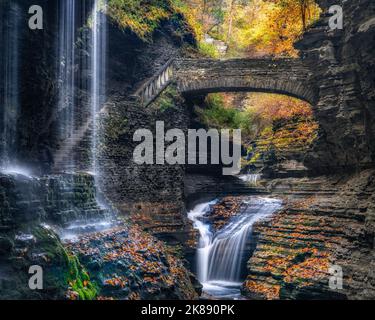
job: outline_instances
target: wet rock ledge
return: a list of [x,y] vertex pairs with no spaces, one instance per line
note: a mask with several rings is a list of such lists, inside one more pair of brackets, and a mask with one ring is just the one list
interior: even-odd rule
[[[105,231],[98,232],[76,229],[74,242],[62,241],[59,235],[64,235],[69,226],[81,223],[100,221],[113,212],[100,206],[96,199],[96,191],[93,177],[87,174],[29,177],[18,175],[0,175],[0,299],[56,300],[69,299],[77,300],[112,299],[198,299],[199,285],[194,286],[195,278],[185,267],[178,249],[173,250],[129,222],[118,218],[112,220],[113,226]],[[30,290],[29,285],[29,267],[38,264],[43,270],[43,290]]]
[[[67,244],[68,248],[79,257],[80,261],[87,267],[93,281],[99,285],[98,299],[128,299],[132,300],[139,299],[195,299],[199,297],[192,285],[193,275],[186,270],[181,260],[175,257],[176,250],[167,247],[161,242],[143,231],[139,227],[122,224],[113,229],[99,233],[92,234],[82,237],[80,241]],[[71,292],[72,296],[74,299],[74,292]]]

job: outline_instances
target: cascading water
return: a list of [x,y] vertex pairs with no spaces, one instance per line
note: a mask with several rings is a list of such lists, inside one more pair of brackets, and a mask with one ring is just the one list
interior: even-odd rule
[[194,228],[198,230],[200,234],[199,244],[197,250],[197,273],[199,281],[202,283],[204,291],[211,295],[219,297],[237,298],[240,294],[241,276],[241,269],[243,266],[245,255],[246,243],[251,233],[253,225],[257,222],[268,217],[281,208],[282,200],[260,197],[252,197],[248,200],[243,202],[241,213],[231,219],[227,225],[216,233],[212,231],[209,223],[204,221],[205,217],[210,211],[211,207],[216,201],[200,204],[188,213],[188,217],[194,223]]
[[[91,86],[90,90],[91,102],[92,131],[91,144],[91,170],[94,175],[96,188],[100,191],[100,167],[98,166],[99,144],[102,138],[101,125],[99,120],[100,114],[104,107],[106,100],[106,76],[107,54],[107,20],[105,12],[107,7],[107,0],[94,0],[94,5],[91,17],[92,21],[92,33],[91,37],[92,41],[91,48]],[[96,200],[104,207],[106,206],[100,197]]]
[[98,155],[98,142],[100,139],[100,132],[99,128],[100,126],[98,120],[99,113],[105,101],[105,88],[106,62],[107,30],[106,14],[102,14],[106,7],[106,1],[102,0],[95,0],[92,15],[92,34],[91,57],[91,88],[90,92],[91,98],[91,111],[93,132],[92,133],[92,142],[91,149],[92,165],[91,169],[96,178],[96,183],[98,183],[98,177],[100,174],[97,163]]
[[[75,98],[75,88],[80,86],[79,79],[75,79],[75,69],[78,64],[81,68],[89,67],[91,79],[87,86],[91,111],[90,119],[86,121],[91,127],[91,170],[94,177],[94,189],[99,190],[98,182],[99,168],[97,164],[98,148],[98,142],[100,138],[100,127],[98,121],[98,115],[105,101],[106,46],[107,38],[106,16],[104,12],[107,1],[99,0],[93,0],[91,12],[88,23],[91,30],[90,36],[84,44],[84,48],[90,48],[90,54],[87,59],[75,61],[75,42],[78,31],[76,29],[78,24],[75,20],[82,16],[85,12],[78,12],[77,0],[67,0],[61,2],[60,10],[61,14],[59,38],[59,70],[60,92],[59,100],[60,124],[60,132],[67,143],[73,143],[77,136],[80,119],[75,120],[75,113],[78,117]],[[67,211],[74,218],[60,230],[61,239],[68,240],[75,239],[85,233],[104,230],[110,228],[115,222],[113,212],[100,202],[96,193],[93,203],[94,208],[88,210],[72,207]],[[60,180],[55,183],[59,186],[61,194],[70,188],[75,187],[74,183],[66,184]],[[70,163],[63,162],[65,169],[69,167],[75,171],[74,157],[71,155]]]
[[[65,140],[72,136],[74,132],[75,120],[75,69],[75,46],[74,46],[76,35],[76,17],[75,0],[66,0],[60,2],[59,40],[58,38],[59,62],[58,71],[59,93],[58,109],[59,115],[59,132],[61,140]],[[70,153],[67,160],[66,167],[74,171],[74,161],[73,154]]]
[[249,183],[252,186],[257,186],[258,184],[259,179],[260,181],[261,175],[259,174],[242,174],[244,175],[239,175],[238,178],[245,182]]
[[0,10],[1,25],[0,34],[1,51],[0,66],[1,76],[0,95],[1,119],[0,162],[0,169],[5,172],[10,172],[17,171],[18,166],[17,162],[16,153],[17,124],[19,115],[19,41],[20,16],[20,9],[17,4],[6,1],[0,4]]

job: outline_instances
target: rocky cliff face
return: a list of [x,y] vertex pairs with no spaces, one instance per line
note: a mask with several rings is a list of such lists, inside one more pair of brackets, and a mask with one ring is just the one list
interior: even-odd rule
[[[86,175],[76,175],[35,178],[18,175],[0,175],[0,290],[2,299],[64,299],[70,281],[87,281],[87,286],[76,286],[75,290],[81,294],[81,298],[91,299],[95,297],[95,290],[92,286],[88,275],[78,260],[65,249],[56,233],[72,223],[92,221],[103,218],[106,210],[100,208],[95,199],[95,190],[93,177]],[[43,267],[44,277],[44,291],[32,290],[28,287],[29,279],[29,269],[33,264]]]
[[[172,58],[180,55],[182,46],[188,42],[192,42],[191,34],[181,29],[177,36],[176,27],[171,22],[165,21],[155,32],[151,42],[143,42],[133,34],[121,31],[114,25],[110,26],[107,86],[109,87],[107,109],[100,119],[102,135],[100,155],[99,154],[101,168],[100,183],[102,190],[123,215],[131,215],[135,222],[143,223],[143,228],[160,235],[164,239],[177,238],[181,239],[185,223],[182,213],[184,209],[184,165],[139,165],[134,162],[133,151],[140,142],[133,142],[133,134],[140,129],[149,129],[153,134],[155,140],[155,127],[157,121],[164,121],[165,131],[174,128],[179,128],[186,132],[189,125],[190,119],[189,111],[173,85],[164,91],[151,105],[144,107],[132,96],[141,85],[161,69],[166,62]],[[156,151],[154,143],[154,161]]]
[[[317,171],[323,171],[328,168],[360,168],[374,165],[375,140],[374,113],[375,108],[374,91],[375,81],[373,76],[375,68],[374,50],[375,18],[375,3],[370,0],[361,0],[359,1],[318,1],[324,10],[322,17],[304,36],[296,46],[301,52],[301,56],[314,72],[315,82],[319,88],[319,101],[314,107],[316,118],[320,125],[320,135],[315,147],[308,155],[305,160],[306,164]],[[345,27],[341,30],[330,30],[329,25],[329,19],[331,15],[327,13],[330,5],[341,4],[344,12],[343,21]]]
[[[373,267],[374,259],[374,170],[367,170],[358,175],[345,175],[307,179],[289,179],[275,180],[269,183],[268,188],[273,194],[284,198],[284,209],[271,219],[258,225],[255,230],[258,241],[256,249],[248,264],[249,274],[243,286],[243,293],[251,298],[260,299],[370,299],[375,296]],[[335,288],[335,275],[334,270],[341,270],[343,288]]]
[[0,175],[0,225],[3,230],[11,230],[23,227],[27,228],[29,224],[45,222],[64,227],[68,226],[71,221],[86,221],[92,218],[104,218],[106,212],[96,203],[96,190],[93,177],[86,174],[66,175],[47,176],[40,178],[28,177],[21,175]]
[[[174,232],[182,231],[184,227],[184,218],[182,214],[184,210],[184,165],[135,164],[133,157],[133,151],[140,142],[133,141],[133,136],[136,130],[147,129],[155,136],[156,121],[163,121],[165,125],[165,130],[173,128],[187,129],[189,118],[185,108],[180,104],[177,96],[167,91],[163,93],[162,100],[165,104],[163,109],[158,101],[146,108],[137,103],[126,100],[122,101],[116,101],[103,118],[105,133],[103,147],[101,151],[100,161],[102,165],[100,184],[103,191],[115,206],[125,215],[131,215],[135,222],[142,223],[143,227],[155,233],[162,233],[167,231]],[[156,150],[154,149],[154,161]],[[172,94],[174,98],[168,97]]]

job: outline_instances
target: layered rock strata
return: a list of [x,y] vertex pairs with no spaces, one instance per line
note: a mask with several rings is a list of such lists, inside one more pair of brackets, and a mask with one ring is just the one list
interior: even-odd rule
[[[375,297],[373,268],[374,260],[374,193],[375,183],[373,170],[367,170],[357,175],[332,177],[325,182],[325,178],[309,182],[290,179],[286,181],[274,181],[270,187],[273,194],[285,197],[284,209],[269,221],[259,224],[255,230],[258,240],[256,249],[248,264],[249,274],[243,286],[243,293],[250,298],[261,299],[370,299]],[[335,276],[341,276],[334,271],[342,272],[343,288],[335,287]]]

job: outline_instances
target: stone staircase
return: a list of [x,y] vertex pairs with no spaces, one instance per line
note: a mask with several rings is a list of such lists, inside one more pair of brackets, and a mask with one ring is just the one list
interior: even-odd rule
[[3,208],[0,212],[0,231],[5,230],[17,229],[22,226],[34,223],[45,223],[61,230],[64,235],[84,233],[84,232],[95,231],[107,226],[115,221],[115,217],[112,211],[99,203],[98,204],[94,177],[88,174],[64,174],[60,175],[43,176],[39,178],[27,177],[20,175],[0,175],[0,193],[2,196],[0,199],[0,204]]
[[74,161],[72,152],[77,144],[86,136],[89,129],[91,122],[92,124],[92,119],[89,119],[79,128],[75,130],[73,134],[68,138],[64,141],[60,148],[56,153],[54,157],[54,162],[53,171],[56,172],[62,169],[68,170],[73,169],[74,165]]
[[40,180],[44,196],[44,203],[43,207],[46,212],[49,221],[64,228],[69,227],[73,222],[75,225],[91,223],[104,220],[110,217],[110,211],[98,203],[97,199],[95,183],[93,176],[86,174],[67,174],[63,175],[56,175],[44,177]]
[[[93,122],[93,118],[89,117],[86,121],[84,121],[80,127],[74,130],[73,134],[62,143],[60,147],[57,151],[54,156],[54,164],[52,170],[54,173],[61,172],[73,172],[77,168],[75,155],[76,155],[78,146],[83,143],[86,147],[86,150],[91,145],[92,141]],[[104,104],[102,108],[96,115],[97,118],[99,118],[106,112],[108,108],[108,104]]]
[[166,62],[155,75],[142,84],[132,97],[140,102],[143,107],[146,107],[160,95],[160,93],[164,91],[172,81],[174,71],[173,66],[174,59],[172,58]]

